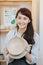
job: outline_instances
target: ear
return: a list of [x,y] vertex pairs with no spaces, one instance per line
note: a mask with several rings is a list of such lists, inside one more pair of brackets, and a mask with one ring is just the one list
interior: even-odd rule
[[31,20],[29,18],[29,24]]

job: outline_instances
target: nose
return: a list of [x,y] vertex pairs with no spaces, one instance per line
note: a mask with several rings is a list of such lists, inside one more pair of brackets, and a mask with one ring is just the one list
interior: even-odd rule
[[21,19],[21,22],[24,23],[24,21],[25,20]]

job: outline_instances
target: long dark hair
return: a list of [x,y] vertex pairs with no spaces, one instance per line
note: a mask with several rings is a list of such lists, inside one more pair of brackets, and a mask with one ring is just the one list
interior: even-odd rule
[[[24,15],[28,17],[30,19],[30,23],[28,23],[26,31],[22,34],[24,34],[24,39],[27,40],[28,44],[32,44],[32,46],[35,42],[34,41],[34,31],[32,23],[32,18],[31,11],[29,9],[25,8],[20,8],[17,13],[16,15],[16,19],[17,17],[19,13],[19,12]],[[17,25],[17,27],[18,27],[18,26]]]

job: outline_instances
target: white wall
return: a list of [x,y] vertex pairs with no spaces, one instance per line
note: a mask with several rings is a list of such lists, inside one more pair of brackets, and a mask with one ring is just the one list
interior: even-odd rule
[[41,56],[40,54],[41,60],[41,65],[43,65],[43,0],[40,0],[40,50]]
[[40,6],[39,8],[40,4],[40,0],[32,0],[32,18],[33,16],[32,20],[33,18],[33,23],[34,29],[38,34],[39,32],[39,10]]

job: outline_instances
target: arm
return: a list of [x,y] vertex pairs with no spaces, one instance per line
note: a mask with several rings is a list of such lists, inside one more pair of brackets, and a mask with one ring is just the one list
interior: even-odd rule
[[38,56],[39,46],[39,36],[35,34],[34,38],[35,42],[35,43],[32,48],[31,53],[31,54],[28,53],[25,55],[27,63],[32,64],[37,63]]
[[15,37],[16,34],[13,34],[17,31],[14,30],[10,30],[12,31],[8,32],[7,36],[6,34],[5,42],[5,46],[3,50],[4,52],[3,53],[7,63],[7,65],[10,61],[10,59],[8,51],[7,46],[8,41],[12,38]]
[[9,53],[7,48],[5,48],[4,51],[4,55],[7,65],[10,61],[11,63],[14,59],[9,56]]
[[32,61],[31,56],[28,52],[25,56],[27,60],[31,63]]

